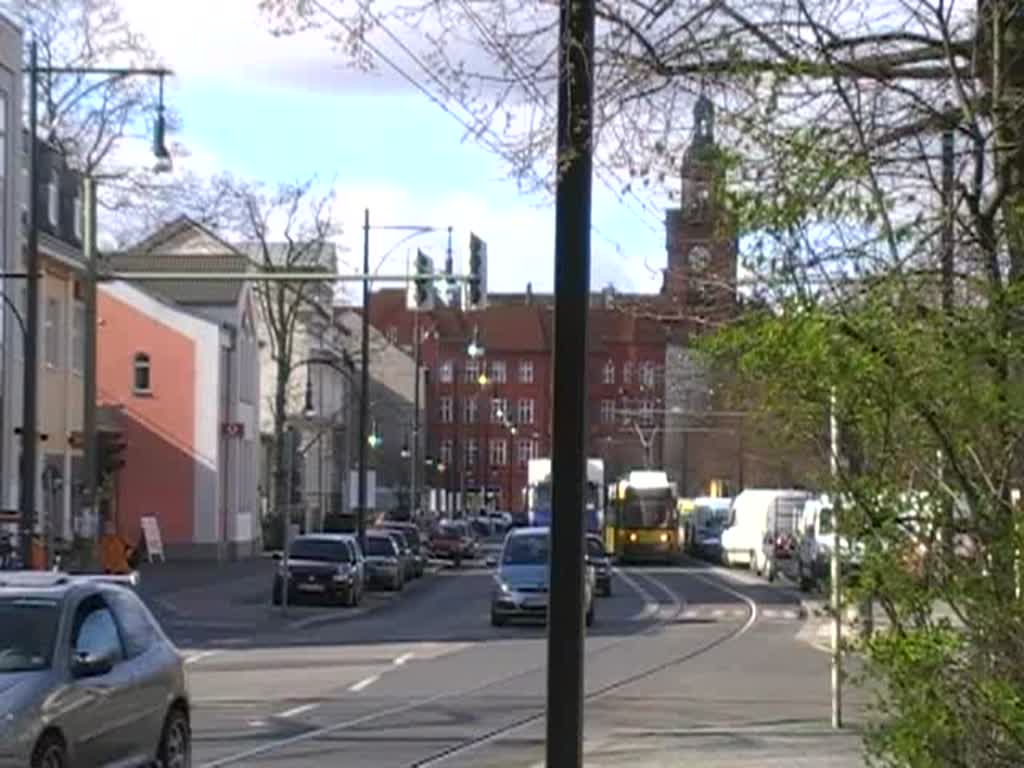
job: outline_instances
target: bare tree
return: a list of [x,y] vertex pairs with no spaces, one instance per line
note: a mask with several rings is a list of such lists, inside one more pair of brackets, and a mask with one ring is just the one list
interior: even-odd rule
[[[155,114],[158,84],[152,78],[50,73],[43,72],[39,79],[39,133],[56,145],[76,169],[88,174],[116,172],[114,157],[118,140],[127,136],[150,136],[149,126]],[[40,68],[155,67],[159,62],[143,36],[133,30],[123,15],[118,0],[4,0],[2,8],[24,24],[26,32],[38,45]]]

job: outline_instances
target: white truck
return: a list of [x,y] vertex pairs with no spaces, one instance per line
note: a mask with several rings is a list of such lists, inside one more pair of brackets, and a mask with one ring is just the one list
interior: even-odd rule
[[[527,523],[532,526],[550,526],[552,496],[551,458],[529,459],[527,469],[528,478],[527,497]],[[588,532],[600,533],[603,526],[605,506],[604,463],[601,458],[587,458],[587,479],[585,493],[586,528]]]

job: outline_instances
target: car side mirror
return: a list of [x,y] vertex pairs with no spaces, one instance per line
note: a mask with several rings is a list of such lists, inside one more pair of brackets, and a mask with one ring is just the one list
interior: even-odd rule
[[100,676],[109,673],[114,667],[112,655],[93,655],[85,653],[82,654],[76,654],[72,663],[72,673],[77,678],[86,678]]
[[272,559],[278,561],[282,560],[283,556],[281,552],[274,552],[272,555]]

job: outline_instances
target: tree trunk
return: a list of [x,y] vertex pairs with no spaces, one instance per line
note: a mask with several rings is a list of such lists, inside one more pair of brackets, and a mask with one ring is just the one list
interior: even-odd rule
[[283,361],[277,361],[274,400],[273,448],[274,486],[273,497],[275,501],[276,511],[283,514],[288,510],[290,501],[287,497],[287,490],[288,484],[285,477],[287,464],[283,449],[284,445],[283,437],[286,423],[287,413],[288,387],[290,376],[289,366]]

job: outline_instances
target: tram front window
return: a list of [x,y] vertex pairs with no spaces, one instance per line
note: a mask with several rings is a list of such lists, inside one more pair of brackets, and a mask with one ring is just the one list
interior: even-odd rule
[[621,525],[625,528],[665,528],[670,526],[673,510],[671,494],[668,490],[664,491],[640,493],[630,492],[627,496],[624,506]]

